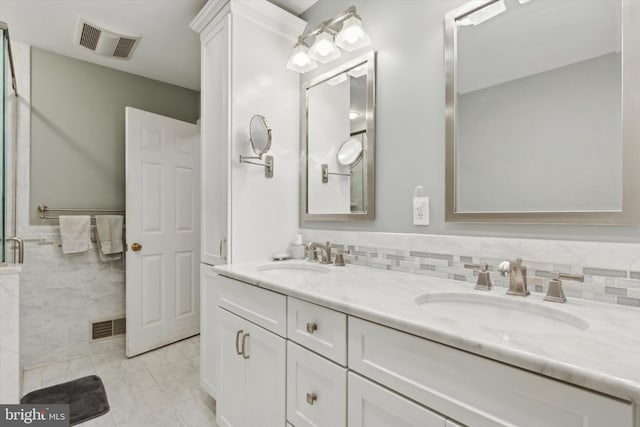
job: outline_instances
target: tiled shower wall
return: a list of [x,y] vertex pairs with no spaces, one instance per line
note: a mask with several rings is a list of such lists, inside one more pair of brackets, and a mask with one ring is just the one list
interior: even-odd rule
[[584,283],[562,280],[566,298],[580,298],[640,308],[640,244],[541,240],[391,233],[353,232],[301,229],[305,241],[330,241],[333,248],[349,250],[349,254],[345,256],[345,262],[364,266],[438,277],[473,283],[477,281],[477,271],[465,268],[465,264],[487,263],[493,286],[508,287],[508,277],[501,277],[496,270],[500,262],[521,257],[527,269],[527,279],[530,292],[546,293],[552,271],[584,275]]
[[25,261],[20,279],[21,295],[21,363],[23,369],[102,353],[124,347],[124,335],[91,341],[91,322],[121,317],[125,315],[125,268],[123,260],[105,262],[99,261],[96,247],[82,254],[62,254],[59,233],[25,241]]

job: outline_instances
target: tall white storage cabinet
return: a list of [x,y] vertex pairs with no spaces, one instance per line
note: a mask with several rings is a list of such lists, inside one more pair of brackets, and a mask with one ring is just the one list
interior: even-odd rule
[[[219,386],[214,367],[219,349],[215,348],[217,292],[212,266],[229,262],[268,260],[273,253],[285,251],[297,231],[298,224],[299,138],[299,75],[286,69],[286,64],[297,38],[305,30],[306,22],[265,0],[210,0],[189,26],[201,36],[201,107],[202,169],[201,256],[201,361],[208,361],[201,370],[202,385],[215,399]],[[265,178],[264,168],[239,163],[239,155],[252,155],[249,137],[249,122],[256,113],[265,116],[272,128],[273,140],[270,154],[275,158],[274,178]]]

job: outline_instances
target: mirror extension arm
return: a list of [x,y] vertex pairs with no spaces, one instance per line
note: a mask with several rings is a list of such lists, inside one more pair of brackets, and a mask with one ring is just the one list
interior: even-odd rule
[[264,156],[265,162],[264,164],[251,161],[249,160],[258,160],[262,158],[262,156],[244,156],[240,155],[239,158],[240,163],[244,163],[261,166],[265,168],[265,177],[269,178],[273,177],[274,164],[274,160],[272,155],[268,155]]
[[341,173],[329,172],[328,169],[328,164],[322,164],[321,167],[322,179],[322,183],[328,183],[329,174],[330,175],[347,176],[351,177],[351,173]]

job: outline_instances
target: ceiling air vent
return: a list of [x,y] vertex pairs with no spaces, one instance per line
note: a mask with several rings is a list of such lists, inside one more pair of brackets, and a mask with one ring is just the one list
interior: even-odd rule
[[127,35],[118,33],[111,31],[92,23],[81,17],[79,17],[74,42],[88,49],[99,55],[109,57],[121,59],[129,59],[141,36],[137,35]]

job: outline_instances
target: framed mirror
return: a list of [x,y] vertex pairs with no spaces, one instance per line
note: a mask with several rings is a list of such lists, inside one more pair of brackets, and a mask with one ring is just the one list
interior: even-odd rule
[[303,83],[301,93],[301,220],[306,221],[354,221],[374,219],[375,169],[375,52],[371,51],[328,72]]
[[640,223],[640,177],[638,163],[640,152],[640,126],[636,124],[638,107],[630,94],[640,94],[640,80],[634,77],[640,72],[640,31],[633,28],[640,17],[640,3],[627,0],[596,1],[592,0],[473,0],[445,16],[446,128],[446,176],[445,217],[447,221],[545,223],[618,224]]

